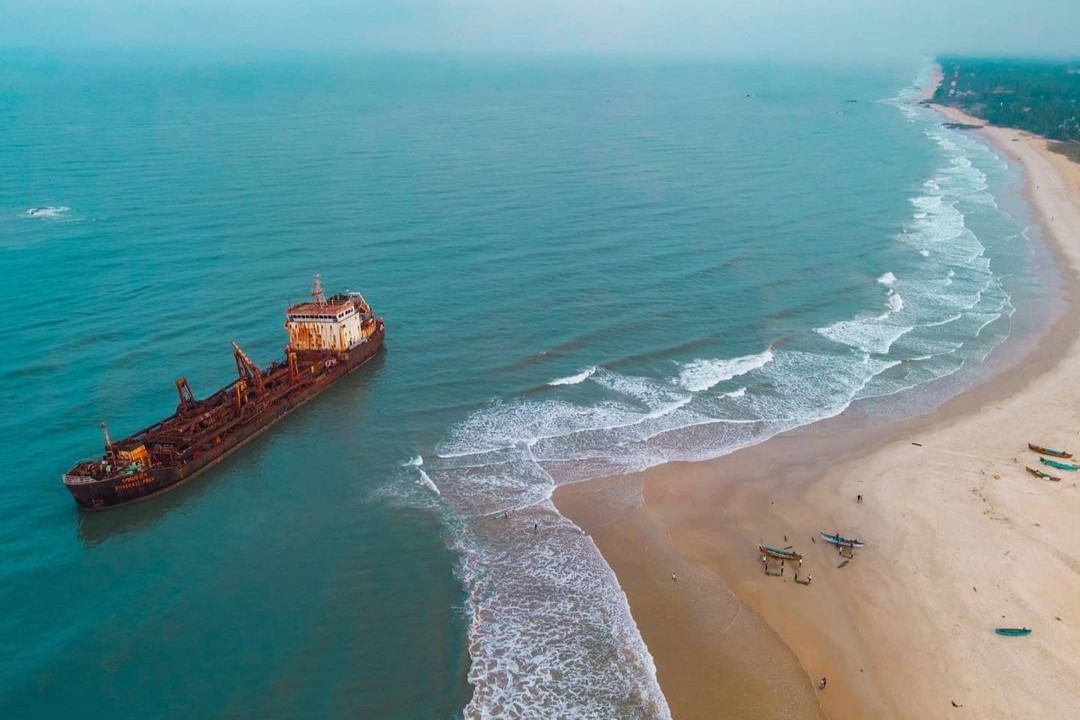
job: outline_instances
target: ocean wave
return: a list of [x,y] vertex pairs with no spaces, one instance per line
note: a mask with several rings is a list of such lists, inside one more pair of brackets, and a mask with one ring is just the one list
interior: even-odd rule
[[684,365],[680,371],[678,381],[683,387],[692,392],[698,392],[707,390],[722,382],[741,376],[758,369],[771,362],[775,354],[771,347],[761,353],[729,359],[711,359],[695,360]]
[[23,214],[25,217],[44,218],[57,218],[70,211],[71,208],[65,206],[47,206],[43,207],[35,207],[27,209]]
[[471,718],[610,717],[670,718],[670,712],[656,678],[655,665],[632,616],[625,593],[589,536],[559,514],[548,500],[534,507],[471,526],[461,534],[459,575],[467,589],[472,619],[468,632],[471,663],[467,676],[474,689],[464,715]]
[[429,476],[423,469],[419,469],[419,475],[422,483],[437,495],[442,495],[439,489]]
[[915,328],[910,325],[894,325],[882,322],[882,315],[876,317],[839,321],[828,326],[815,328],[815,332],[837,343],[858,349],[864,352],[879,355],[887,355],[892,345],[901,337]]
[[644,377],[625,375],[604,370],[593,375],[595,382],[614,396],[585,404],[548,398],[517,398],[494,401],[453,428],[437,450],[439,458],[458,457],[509,449],[522,445],[534,445],[541,441],[587,431],[611,431],[631,427],[666,416],[686,406],[693,398],[669,383]]
[[887,297],[887,305],[891,313],[898,313],[904,308],[904,302],[902,296],[898,293],[892,290],[891,289]]
[[597,370],[597,366],[590,366],[579,373],[565,377],[554,379],[547,384],[551,386],[572,385],[579,384],[592,376]]
[[897,279],[895,275],[891,271],[883,274],[877,278],[877,282],[884,285],[890,286],[896,283]]

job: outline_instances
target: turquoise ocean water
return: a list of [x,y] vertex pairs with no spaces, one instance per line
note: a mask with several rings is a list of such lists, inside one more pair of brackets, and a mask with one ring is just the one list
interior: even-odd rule
[[[144,54],[63,56],[9,54],[0,68],[0,290],[8,322],[0,362],[0,430],[6,463],[0,536],[0,715],[7,717],[497,717],[667,717],[667,706],[621,590],[592,543],[550,505],[554,485],[673,460],[709,458],[841,411],[860,398],[901,399],[975,378],[1014,324],[1014,310],[1040,300],[1031,288],[1039,253],[1016,195],[1019,175],[973,137],[942,128],[932,112],[912,105],[926,63],[864,68],[419,58],[252,58]],[[174,410],[173,379],[185,375],[198,396],[224,385],[233,371],[229,339],[265,364],[282,354],[284,306],[305,296],[316,271],[330,290],[361,290],[388,322],[388,352],[204,478],[156,500],[94,516],[78,512],[59,480],[70,463],[100,453],[100,420],[122,436]]]

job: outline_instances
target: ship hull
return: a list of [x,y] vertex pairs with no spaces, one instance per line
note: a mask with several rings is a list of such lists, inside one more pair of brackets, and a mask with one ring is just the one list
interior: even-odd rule
[[149,467],[120,478],[113,477],[92,482],[64,482],[80,508],[92,511],[103,510],[150,498],[176,488],[200,476],[331,386],[375,357],[382,349],[385,331],[380,322],[379,330],[364,343],[348,352],[346,357],[313,382],[301,388],[286,399],[237,429],[221,442],[206,450],[181,466]]

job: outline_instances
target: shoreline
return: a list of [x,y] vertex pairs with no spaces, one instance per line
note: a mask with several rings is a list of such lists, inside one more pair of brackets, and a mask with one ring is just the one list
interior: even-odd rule
[[[1049,250],[1066,278],[1062,288],[1065,311],[1023,358],[959,393],[928,414],[881,424],[852,422],[848,412],[711,461],[663,465],[641,473],[560,487],[554,498],[559,510],[592,536],[629,598],[631,610],[657,666],[659,680],[675,718],[713,717],[718,710],[752,717],[939,717],[948,711],[974,717],[1011,717],[1018,704],[1046,717],[1067,715],[1080,689],[1080,533],[1070,525],[1080,508],[1076,478],[1048,484],[1025,473],[1024,464],[1040,465],[1024,443],[1077,445],[1080,412],[1060,390],[1080,378],[1080,301],[1074,283],[1080,276],[1080,246],[1068,240],[1080,234],[1080,166],[1046,149],[1046,140],[1021,131],[986,126],[975,132],[1024,169],[1024,194]],[[788,538],[806,555],[805,568],[815,579],[810,587],[763,575],[754,545],[760,540],[778,545]],[[818,531],[835,529],[869,539],[854,561],[840,569],[835,554],[811,539]],[[995,622],[1036,628],[1024,645],[1004,644],[992,634]],[[954,109],[932,106],[953,122],[986,124]],[[828,688],[819,694],[811,682],[828,676]]]

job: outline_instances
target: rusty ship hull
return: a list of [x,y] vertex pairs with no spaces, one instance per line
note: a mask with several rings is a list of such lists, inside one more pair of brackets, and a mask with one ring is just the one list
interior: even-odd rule
[[[176,382],[181,401],[175,414],[115,443],[106,436],[105,456],[98,460],[81,462],[64,475],[63,482],[81,509],[101,510],[152,497],[177,487],[197,477],[377,355],[383,347],[385,331],[383,320],[374,318],[366,304],[357,309],[367,311],[357,319],[358,337],[350,346],[297,349],[286,347],[286,358],[262,371],[234,344],[239,378],[201,401],[195,399],[183,378]],[[304,341],[305,337],[289,332],[294,340]]]

